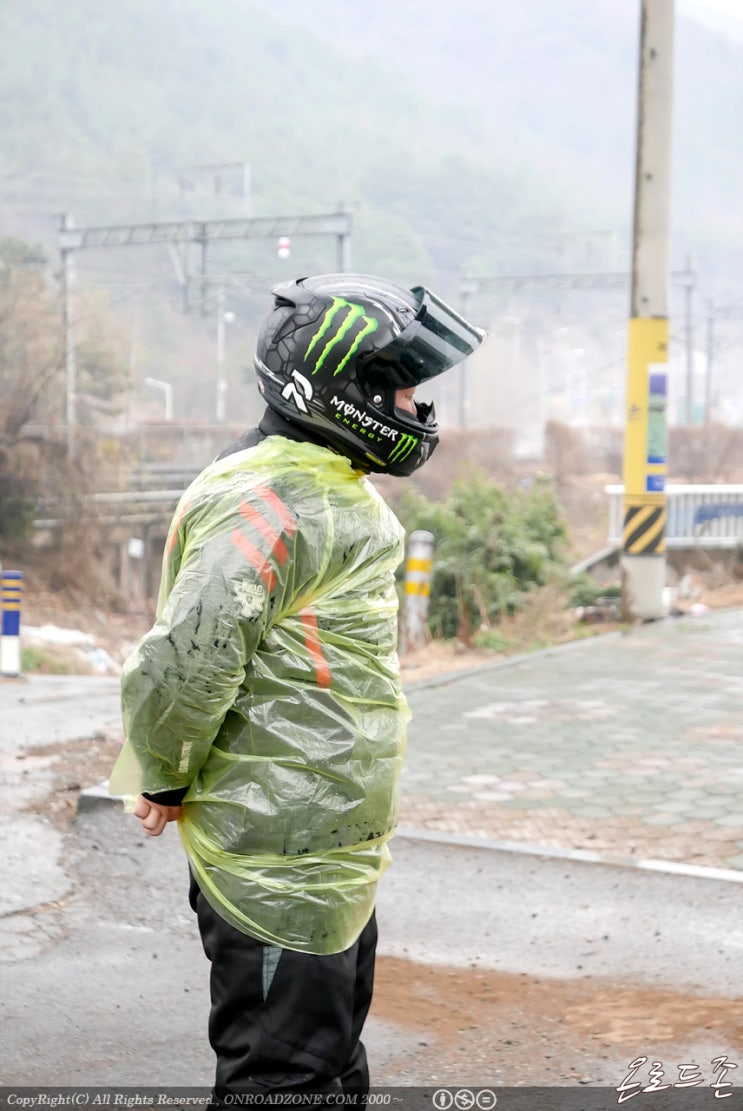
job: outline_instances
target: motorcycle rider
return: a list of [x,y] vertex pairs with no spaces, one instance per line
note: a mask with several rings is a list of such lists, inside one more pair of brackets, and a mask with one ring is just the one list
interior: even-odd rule
[[395,572],[403,553],[403,528],[367,478],[370,472],[407,477],[428,460],[439,439],[433,405],[415,400],[415,388],[469,356],[484,335],[424,287],[409,289],[366,275],[330,274],[280,284],[258,338],[255,362],[259,389],[268,407],[259,423],[204,470],[180,500],[167,540],[157,620],[125,665],[121,688],[126,744],[111,776],[110,792],[127,796],[145,831],[155,837],[176,819],[191,871],[190,897],[211,969],[210,1040],[217,1058],[214,1101],[224,1105],[238,1092],[365,1093],[370,1082],[361,1032],[371,999],[376,941],[374,906],[377,881],[389,864],[408,713],[398,672]]

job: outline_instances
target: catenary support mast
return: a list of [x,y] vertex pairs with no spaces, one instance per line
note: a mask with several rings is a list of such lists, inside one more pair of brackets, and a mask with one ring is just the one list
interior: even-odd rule
[[[77,367],[76,354],[73,285],[74,278],[73,251],[62,246],[61,252],[62,264],[62,298],[65,366],[65,414],[66,442],[68,454],[72,457],[75,452],[75,435],[77,423]],[[61,227],[60,231],[61,237],[72,228],[72,220],[69,214],[65,213],[61,217]]]

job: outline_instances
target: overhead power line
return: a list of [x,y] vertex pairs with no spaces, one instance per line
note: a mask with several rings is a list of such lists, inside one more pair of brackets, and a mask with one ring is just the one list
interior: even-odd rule
[[[554,289],[629,289],[632,279],[630,273],[620,272],[599,273],[580,273],[566,274],[560,273],[473,277],[464,274],[460,280],[460,295],[463,299],[482,292],[531,288]],[[696,283],[696,271],[691,269],[680,271],[673,271],[670,276],[674,284],[694,287]]]

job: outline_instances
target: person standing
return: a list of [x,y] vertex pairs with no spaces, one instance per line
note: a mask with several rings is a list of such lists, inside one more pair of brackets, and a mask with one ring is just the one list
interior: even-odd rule
[[427,461],[439,440],[434,408],[415,399],[416,387],[454,366],[478,347],[484,335],[423,286],[408,290],[380,277],[332,273],[280,284],[258,337],[255,366],[266,409],[259,423],[206,468],[185,493],[172,522],[166,546],[157,620],[125,665],[121,686],[126,742],[109,781],[112,794],[125,795],[146,832],[155,837],[176,820],[191,872],[190,900],[211,967],[210,1041],[217,1059],[213,1103],[226,1106],[241,1092],[288,1092],[329,1099],[367,1092],[370,1076],[361,1034],[372,996],[377,933],[374,912],[376,884],[390,862],[388,843],[395,831],[397,790],[408,717],[397,660],[397,600],[394,578],[405,542],[400,523],[366,477],[371,472],[407,477]]

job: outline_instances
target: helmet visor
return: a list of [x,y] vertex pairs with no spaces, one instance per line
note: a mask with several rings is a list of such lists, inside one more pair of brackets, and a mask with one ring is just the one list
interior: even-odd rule
[[412,291],[419,303],[415,319],[385,346],[363,361],[363,376],[373,385],[391,385],[397,389],[414,387],[441,374],[466,358],[479,346],[485,336],[485,332],[469,323],[442,300],[423,287],[415,287]]

